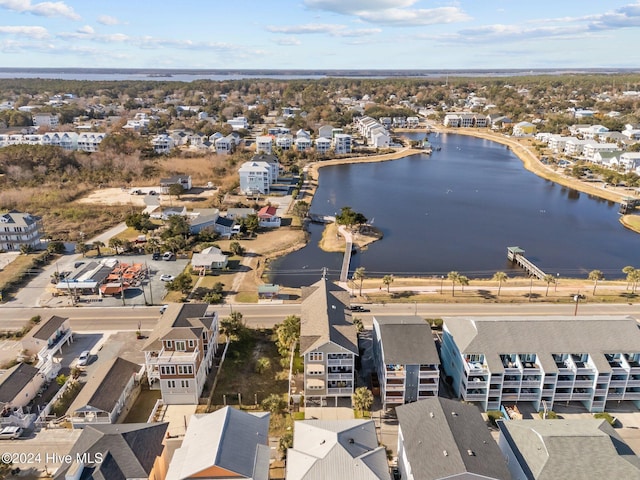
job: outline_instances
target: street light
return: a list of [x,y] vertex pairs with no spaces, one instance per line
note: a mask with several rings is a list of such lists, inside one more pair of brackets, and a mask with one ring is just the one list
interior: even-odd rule
[[559,275],[561,274],[557,273],[556,275],[556,279],[554,287],[554,293],[558,292],[557,291],[557,287],[559,280]]
[[444,293],[443,292],[443,286],[444,278],[445,278],[443,274],[441,277],[440,294]]
[[575,296],[574,294],[575,307],[574,312],[574,316],[578,315],[577,314],[579,301],[580,300],[580,296],[581,295],[577,294]]

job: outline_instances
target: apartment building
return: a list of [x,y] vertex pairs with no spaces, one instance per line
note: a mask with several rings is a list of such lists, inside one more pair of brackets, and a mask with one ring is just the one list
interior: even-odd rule
[[430,325],[423,318],[416,316],[391,316],[379,317],[373,316],[373,347],[374,363],[380,384],[380,394],[384,409],[438,395],[440,361],[434,341]]
[[48,129],[54,129],[58,127],[59,123],[59,118],[57,114],[42,113],[32,115],[32,120],[35,127],[40,128],[40,127]]
[[164,404],[197,404],[212,365],[218,339],[218,317],[216,312],[208,312],[208,304],[170,304],[160,319],[144,348],[147,377],[151,388],[160,389]]
[[23,213],[13,210],[0,215],[0,250],[11,251],[19,251],[23,245],[32,249],[40,249],[42,245],[41,240],[43,233],[43,227],[41,218],[27,213]]
[[302,289],[300,351],[304,359],[304,394],[305,404],[309,404],[332,405],[338,406],[338,400],[342,398],[350,400],[355,388],[355,358],[358,354],[357,333],[351,317],[349,292],[334,284],[325,277],[318,282]]
[[640,330],[635,319],[625,316],[570,317],[550,316],[546,317],[448,318],[444,321],[441,353],[442,363],[447,375],[451,377],[453,391],[463,400],[476,403],[485,410],[499,409],[502,404],[513,402],[530,402],[536,410],[551,409],[556,401],[568,405],[574,401],[578,408],[594,412],[604,411],[608,401],[631,401],[640,407]]
[[337,154],[346,154],[351,153],[352,145],[352,136],[348,134],[340,133],[336,133],[333,138],[333,142],[334,152]]

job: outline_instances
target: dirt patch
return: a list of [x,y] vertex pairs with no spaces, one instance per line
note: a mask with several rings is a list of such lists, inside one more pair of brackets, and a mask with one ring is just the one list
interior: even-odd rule
[[[319,247],[323,250],[329,252],[339,252],[341,253],[345,251],[345,240],[338,230],[338,227],[334,222],[326,225],[319,243]],[[360,231],[353,233],[353,242],[359,249],[363,250],[372,243],[382,238],[382,232],[375,228],[368,225],[363,227]]]

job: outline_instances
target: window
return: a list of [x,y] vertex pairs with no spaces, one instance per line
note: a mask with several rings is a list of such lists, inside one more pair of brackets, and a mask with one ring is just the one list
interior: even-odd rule
[[161,366],[160,369],[162,375],[175,375],[175,366],[171,365],[169,366]]
[[173,342],[171,340],[167,340],[166,342],[165,340],[165,347],[168,349],[172,349],[173,347]]
[[167,387],[172,389],[176,388],[176,384],[175,380],[170,380],[168,381],[167,382]]
[[181,380],[181,387],[184,388],[189,388],[189,382],[190,384],[189,380]]
[[194,348],[195,344],[194,340],[188,340],[188,347],[190,348]]
[[308,360],[312,362],[316,361],[321,362],[319,361],[323,361],[323,353],[321,352],[312,352],[308,354]]
[[309,375],[322,375],[323,373],[324,372],[320,369],[314,369],[313,366],[310,366],[307,373]]
[[178,374],[183,375],[192,375],[193,373],[193,366],[191,365],[178,365]]
[[186,342],[183,340],[179,340],[181,341],[176,340],[175,343],[175,350],[178,351],[186,351]]

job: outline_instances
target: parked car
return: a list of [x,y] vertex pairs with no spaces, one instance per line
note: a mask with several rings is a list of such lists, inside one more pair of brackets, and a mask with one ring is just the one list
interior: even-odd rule
[[166,252],[162,255],[162,259],[165,261],[169,261],[174,259],[175,257],[175,255],[171,252]]
[[149,191],[148,195],[154,196],[158,194],[157,193],[155,190],[150,190],[152,191]]
[[86,366],[88,363],[91,355],[90,351],[86,350],[82,352],[78,358],[77,366]]
[[152,260],[159,260],[161,259],[161,255],[160,252],[153,252],[152,256]]
[[164,314],[168,307],[168,304],[165,304],[160,307],[160,313],[163,314]]
[[160,280],[164,282],[170,282],[174,280],[176,278],[172,275],[168,274],[164,274],[160,276]]
[[18,438],[23,434],[23,429],[19,427],[14,426],[3,427],[0,431],[0,439],[9,439],[13,440]]
[[356,312],[370,312],[370,310],[359,305],[352,305],[351,307],[350,305],[350,310]]

